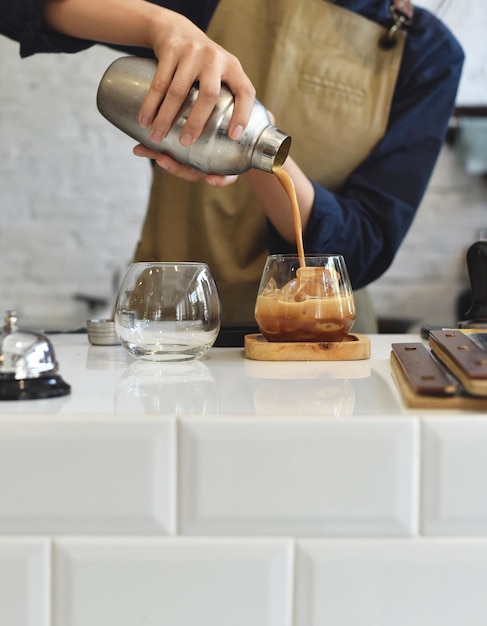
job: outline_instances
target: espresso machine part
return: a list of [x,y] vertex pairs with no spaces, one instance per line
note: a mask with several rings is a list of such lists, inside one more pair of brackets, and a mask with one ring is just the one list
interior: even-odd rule
[[9,310],[6,315],[4,327],[0,331],[0,400],[15,400],[52,398],[69,394],[71,388],[58,374],[58,366],[52,345],[47,337],[39,333],[18,328],[16,311]]
[[234,107],[233,93],[223,84],[220,98],[205,126],[201,136],[190,146],[181,145],[179,135],[198,96],[198,85],[193,86],[182,106],[172,127],[166,137],[159,144],[150,139],[150,128],[142,128],[138,121],[140,107],[148,91],[157,66],[157,60],[137,57],[121,57],[110,65],[101,79],[97,94],[97,105],[101,114],[109,121],[132,138],[154,151],[167,154],[178,161],[206,173],[225,175],[239,174],[253,168],[271,172],[274,166],[281,166],[287,157],[291,142],[291,137],[273,126],[266,109],[259,101],[255,101],[249,122],[241,138],[236,141],[229,138],[227,131]]
[[480,240],[473,243],[469,248],[466,255],[467,265],[471,289],[472,302],[470,307],[465,315],[465,319],[459,322],[458,326],[463,329],[467,328],[487,328],[487,240]]

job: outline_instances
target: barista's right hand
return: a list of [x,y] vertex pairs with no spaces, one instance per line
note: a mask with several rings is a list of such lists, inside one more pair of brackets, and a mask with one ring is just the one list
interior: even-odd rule
[[180,140],[183,145],[188,145],[198,138],[219,97],[222,83],[226,83],[235,96],[235,106],[228,133],[232,139],[237,140],[248,123],[255,97],[255,90],[237,58],[212,41],[208,36],[187,18],[176,12],[144,0],[44,0],[43,19],[49,28],[74,37],[116,45],[143,47],[152,49],[158,61],[158,66],[149,91],[140,109],[139,122],[143,127],[151,127],[152,139],[158,142],[165,137],[193,83],[199,81],[199,96],[181,132]]
[[141,144],[139,144],[134,147],[133,151],[136,156],[145,157],[154,160],[159,167],[171,174],[190,182],[194,182],[204,180],[210,185],[214,187],[225,187],[235,182],[239,176],[231,175],[226,176],[215,174],[206,174],[189,166],[182,164],[165,154],[158,153],[151,150]]
[[250,116],[255,97],[255,90],[250,80],[244,72],[238,59],[211,40],[187,18],[171,11],[166,11],[154,21],[149,32],[151,46],[158,60],[158,66],[148,93],[139,111],[139,122],[142,127],[150,127],[151,140],[160,142],[167,134],[186,96],[194,82],[199,82],[199,94],[190,114],[180,133],[181,145],[188,146],[198,139],[219,98],[222,82],[229,86],[235,97],[235,106],[228,133],[232,139],[238,140],[247,124]]

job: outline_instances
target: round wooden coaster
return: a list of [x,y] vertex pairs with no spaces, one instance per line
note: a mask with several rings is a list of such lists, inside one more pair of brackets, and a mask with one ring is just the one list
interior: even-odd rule
[[358,334],[349,334],[342,342],[268,342],[262,334],[249,334],[244,337],[244,349],[245,357],[249,359],[267,361],[310,361],[314,360],[331,361],[359,360],[371,358],[370,340],[367,336]]

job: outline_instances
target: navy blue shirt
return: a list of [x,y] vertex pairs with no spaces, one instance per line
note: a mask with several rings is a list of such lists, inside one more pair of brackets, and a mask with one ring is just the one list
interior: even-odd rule
[[[314,182],[315,201],[304,235],[304,246],[307,253],[341,253],[345,257],[354,289],[364,286],[376,279],[388,268],[412,222],[425,191],[442,145],[453,109],[464,58],[462,49],[450,31],[426,9],[417,8],[409,33],[394,95],[386,134],[362,164],[354,170],[338,193],[333,193]],[[20,54],[25,56],[39,52],[75,52],[89,47],[94,43],[57,34],[45,27],[42,22],[42,8],[44,0],[0,0],[0,32],[20,42]],[[162,0],[156,3],[184,14],[204,30],[207,26],[218,0]],[[386,26],[391,24],[390,8],[391,0],[336,0],[337,4]],[[269,223],[269,252],[295,252],[295,247],[286,242]],[[121,50],[148,55],[151,51],[116,47]]]

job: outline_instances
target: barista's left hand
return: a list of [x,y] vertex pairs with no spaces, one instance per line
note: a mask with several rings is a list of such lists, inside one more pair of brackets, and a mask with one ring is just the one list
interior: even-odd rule
[[146,157],[154,160],[158,166],[171,174],[190,182],[205,180],[210,185],[214,187],[224,187],[236,182],[238,175],[225,176],[214,174],[206,174],[188,166],[180,163],[167,155],[156,152],[140,144],[135,146],[133,151],[136,156]]

